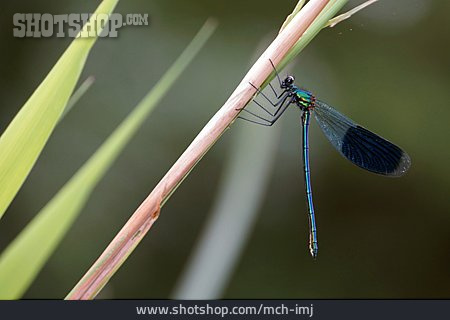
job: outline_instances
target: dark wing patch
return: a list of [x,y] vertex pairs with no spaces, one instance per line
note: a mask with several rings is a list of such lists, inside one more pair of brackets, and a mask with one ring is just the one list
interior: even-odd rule
[[314,109],[314,114],[317,121],[322,130],[333,146],[346,158],[356,165],[366,170],[376,173],[389,176],[401,176],[408,170],[411,162],[409,156],[401,149],[387,140],[364,128],[356,124],[350,119],[326,104],[320,101],[316,101],[316,105]]
[[388,141],[358,125],[355,127],[350,127],[344,135],[341,151],[343,155],[353,163],[362,168],[373,172],[385,175],[392,175],[396,176],[401,175],[409,168],[409,158],[400,148]]

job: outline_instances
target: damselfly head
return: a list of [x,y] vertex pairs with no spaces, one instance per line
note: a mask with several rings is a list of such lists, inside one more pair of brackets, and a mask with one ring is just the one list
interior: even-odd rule
[[292,86],[295,80],[295,78],[294,77],[289,75],[289,76],[286,77],[283,81],[281,85],[281,88],[287,88]]

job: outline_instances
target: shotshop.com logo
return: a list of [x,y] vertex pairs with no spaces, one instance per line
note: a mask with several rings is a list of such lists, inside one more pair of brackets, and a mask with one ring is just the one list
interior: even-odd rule
[[[103,37],[117,37],[119,28],[130,25],[136,26],[149,25],[148,14],[127,14],[124,16],[118,13],[108,14],[91,14],[87,13],[77,14],[66,14],[54,15],[46,13],[42,14],[38,13],[17,13],[13,15],[13,36],[22,38],[27,37],[39,38],[44,37],[70,37],[74,38]],[[89,28],[82,28],[91,18],[92,23]]]

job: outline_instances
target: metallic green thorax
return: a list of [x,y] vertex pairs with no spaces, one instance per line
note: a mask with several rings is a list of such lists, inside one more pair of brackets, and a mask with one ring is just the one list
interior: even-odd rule
[[296,87],[294,91],[297,97],[297,102],[300,106],[303,110],[303,108],[308,109],[312,109],[314,106],[315,102],[315,98],[312,94],[311,92]]

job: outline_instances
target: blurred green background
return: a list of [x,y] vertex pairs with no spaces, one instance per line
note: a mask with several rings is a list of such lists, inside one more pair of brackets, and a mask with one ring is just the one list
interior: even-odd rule
[[[300,112],[293,107],[276,126],[283,126],[269,187],[255,226],[251,229],[241,257],[223,295],[227,298],[450,298],[450,205],[449,201],[450,155],[448,145],[450,109],[450,36],[449,5],[446,1],[382,0],[334,28],[323,30],[298,58],[292,71],[300,84],[359,123],[402,146],[412,158],[411,170],[401,179],[389,179],[365,172],[346,161],[331,147],[314,123],[311,134],[311,162],[320,251],[316,262],[310,257],[307,248],[307,220],[301,160]],[[255,51],[263,39],[272,39],[296,2],[287,0],[153,1],[131,0],[119,2],[116,13],[149,13],[150,26],[127,26],[119,30],[119,37],[100,39],[90,54],[82,79],[95,74],[96,83],[57,128],[25,184],[0,223],[0,251],[4,248],[73,174],[163,74],[210,15],[220,21],[219,29],[180,79],[170,95],[165,98],[95,191],[80,217],[27,293],[24,298],[63,298],[98,256],[136,208],[239,83],[255,57]],[[103,298],[166,298],[170,297],[213,204],[237,127],[252,125],[238,120],[210,151],[167,203],[156,225],[99,296]],[[4,130],[71,41],[67,38],[13,38],[13,13],[28,12],[59,14],[93,12],[99,2],[21,0],[2,3],[0,13],[0,94],[1,98],[0,131]],[[347,10],[363,1],[350,1]],[[254,143],[265,143],[255,135]]]

